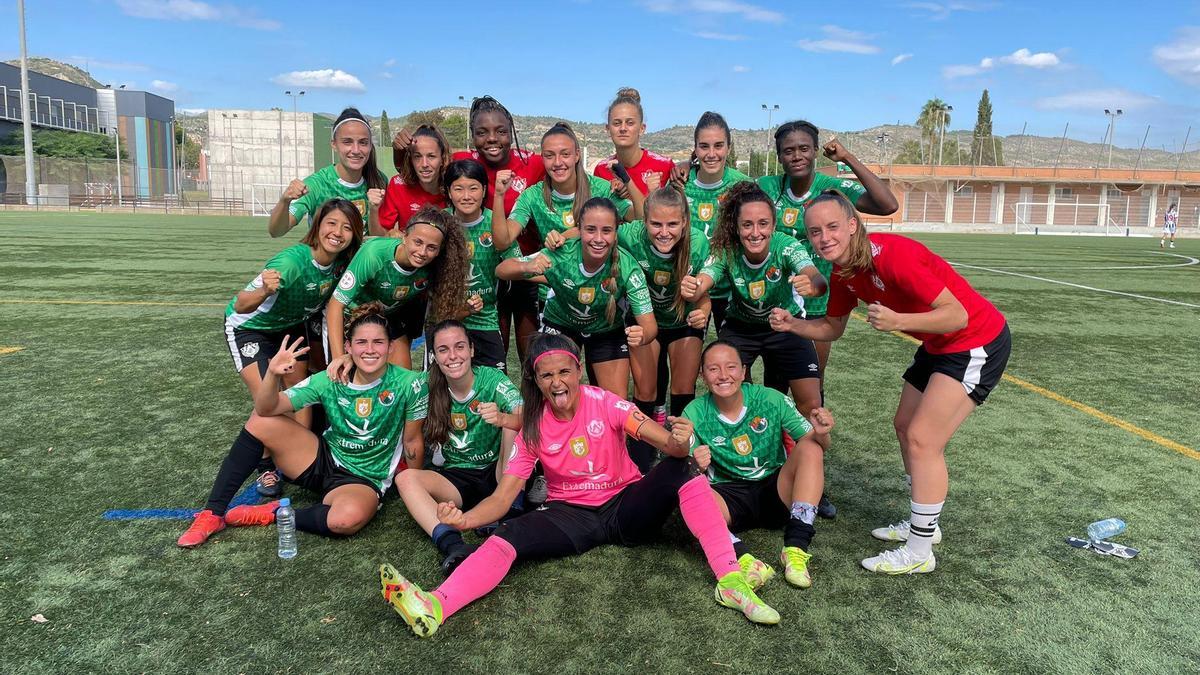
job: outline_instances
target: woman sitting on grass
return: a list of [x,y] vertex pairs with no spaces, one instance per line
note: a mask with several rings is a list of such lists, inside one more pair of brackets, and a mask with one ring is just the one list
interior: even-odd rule
[[[177,543],[182,547],[196,547],[227,526],[264,525],[273,524],[278,501],[255,506],[227,507],[246,478],[254,471],[265,451],[287,480],[321,495],[321,503],[296,510],[296,527],[302,531],[329,536],[354,534],[373,518],[403,455],[410,466],[420,466],[423,460],[422,422],[426,415],[427,395],[423,376],[387,363],[389,344],[386,319],[372,308],[360,308],[350,320],[344,347],[354,365],[348,383],[334,383],[324,371],[312,376],[281,393],[279,379],[294,371],[299,358],[309,351],[299,336],[291,343],[286,335],[270,364],[255,398],[255,410],[234,442],[217,475],[207,503]],[[330,427],[320,437],[295,420],[290,414],[316,403],[322,404]]]

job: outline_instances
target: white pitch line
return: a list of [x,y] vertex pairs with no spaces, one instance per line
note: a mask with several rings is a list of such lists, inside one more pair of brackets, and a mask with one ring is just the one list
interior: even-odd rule
[[998,269],[959,263],[950,262],[953,266],[985,271],[1035,280],[1081,289],[1139,299],[1154,301],[1163,303],[1200,309],[1200,305],[1167,299],[1099,288],[1073,283]]
[[[1070,271],[1093,271],[1116,270],[1144,270],[1186,267],[1200,264],[1200,259],[1180,254],[1154,251],[1147,251],[1147,253],[1183,258],[1186,262],[1164,264],[1144,265],[1104,266],[1070,267],[1058,267],[1059,270]],[[1042,269],[1038,267],[1008,267],[992,268],[1006,271],[1032,269]]]

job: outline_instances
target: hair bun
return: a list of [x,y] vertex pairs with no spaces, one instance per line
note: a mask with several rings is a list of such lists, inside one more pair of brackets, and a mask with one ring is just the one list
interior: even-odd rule
[[619,99],[627,98],[636,103],[641,103],[640,93],[636,88],[628,87],[623,87],[617,91],[616,98]]

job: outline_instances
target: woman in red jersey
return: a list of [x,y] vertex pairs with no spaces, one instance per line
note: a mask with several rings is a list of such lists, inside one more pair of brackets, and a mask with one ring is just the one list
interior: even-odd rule
[[443,188],[443,177],[449,162],[449,144],[442,132],[432,125],[420,125],[411,133],[406,130],[399,131],[393,141],[394,160],[398,174],[389,181],[379,212],[379,224],[372,223],[371,235],[385,235],[404,231],[413,215],[426,205],[432,205],[440,209],[446,208],[447,203]]
[[[616,190],[623,197],[628,197],[633,203],[636,218],[642,219],[644,198],[652,191],[667,184],[674,166],[672,160],[640,147],[641,138],[645,131],[644,115],[639,92],[633,88],[621,88],[607,110],[606,129],[615,147],[615,154],[597,164],[593,175],[608,180],[620,180],[628,194],[624,194],[624,190]],[[628,181],[618,175],[622,172],[627,174]]]
[[1010,333],[1004,316],[940,257],[915,240],[892,234],[867,232],[852,204],[842,195],[831,190],[815,198],[806,208],[805,223],[808,237],[819,254],[834,264],[827,315],[805,321],[776,308],[771,315],[772,328],[816,340],[836,340],[843,334],[850,312],[860,300],[868,305],[867,321],[879,331],[902,331],[923,342],[903,377],[905,381],[894,422],[907,474],[911,481],[911,514],[908,520],[871,532],[878,539],[907,542],[901,547],[861,561],[866,570],[890,574],[930,573],[936,567],[931,545],[941,540],[938,520],[949,487],[944,448],[960,425],[1000,381],[1011,350]]

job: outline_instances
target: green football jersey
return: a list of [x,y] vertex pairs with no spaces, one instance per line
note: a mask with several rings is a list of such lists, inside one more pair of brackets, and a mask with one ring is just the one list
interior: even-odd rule
[[607,261],[596,271],[591,273],[584,271],[582,259],[582,244],[580,238],[573,238],[556,250],[543,249],[540,254],[548,256],[553,265],[544,273],[549,289],[543,317],[545,321],[588,335],[623,329],[623,318],[619,306],[612,322],[607,321],[607,309],[609,298],[615,295],[618,302],[623,298],[628,300],[632,315],[637,316],[653,313],[653,309],[643,274],[632,256],[618,247],[618,267],[615,288],[610,277],[611,262]]
[[711,483],[735,481],[759,481],[767,479],[784,465],[786,456],[782,441],[782,432],[786,430],[792,438],[798,440],[812,429],[811,425],[796,409],[791,399],[784,394],[761,385],[745,383],[741,386],[744,407],[737,420],[730,420],[722,416],[711,394],[704,395],[688,404],[682,415],[694,424],[692,447],[708,445],[713,459],[707,472]]
[[697,169],[693,168],[683,189],[688,200],[692,227],[703,230],[706,236],[711,238],[716,227],[720,206],[723,202],[726,194],[733,185],[739,182],[752,180],[750,177],[732,168],[726,167],[721,180],[714,184],[705,184],[698,181]]
[[[686,303],[683,318],[677,317],[673,305],[679,280],[675,278],[674,264],[671,258],[658,252],[649,241],[645,224],[641,220],[619,225],[618,231],[618,243],[622,250],[630,254],[642,271],[653,307],[655,318],[659,328],[678,328],[686,325],[686,313],[695,307],[692,303]],[[708,241],[701,230],[692,227],[688,274],[695,275],[700,271],[709,254]]]
[[713,251],[701,271],[718,283],[727,278],[731,286],[731,299],[727,312],[729,319],[757,326],[769,326],[770,311],[779,306],[800,317],[804,316],[804,298],[796,293],[789,278],[814,263],[800,242],[785,234],[773,232],[766,258],[761,263],[751,264],[740,251],[726,256]]
[[[812,183],[808,191],[797,198],[782,176],[765,176],[759,179],[758,183],[776,204],[776,230],[791,235],[802,242],[818,270],[828,281],[832,268],[832,263],[821,258],[808,240],[804,224],[805,207],[816,197],[828,190],[836,190],[846,196],[852,204],[857,204],[866,191],[859,182],[814,172]],[[827,311],[828,291],[824,295],[805,299],[805,308],[809,314],[822,315]]]
[[[268,296],[257,308],[247,313],[237,313],[234,309],[236,297],[229,302],[225,311],[226,323],[229,327],[269,332],[284,330],[304,321],[313,315],[320,312],[332,294],[336,277],[335,264],[321,266],[313,258],[311,248],[305,244],[297,244],[282,251],[267,262],[266,269],[277,270],[280,275],[280,285],[276,293]],[[244,288],[245,292],[262,288],[261,273]]]
[[483,309],[464,318],[463,322],[468,329],[486,331],[499,330],[497,303],[497,279],[495,273],[496,268],[503,260],[520,256],[520,249],[515,241],[504,251],[500,251],[493,245],[492,210],[484,209],[480,218],[472,223],[464,223],[462,227],[467,246],[470,263],[467,280],[467,297],[478,293],[483,301]]
[[366,228],[369,214],[366,179],[362,178],[356,183],[348,183],[340,178],[334,165],[329,165],[315,172],[303,180],[308,189],[306,193],[290,203],[289,213],[299,221],[303,221],[306,216],[311,218],[323,203],[331,199],[338,198],[345,199],[355,204],[361,214],[364,225],[364,232],[370,231]]
[[329,425],[323,436],[337,464],[358,476],[371,480],[382,493],[388,489],[397,466],[403,456],[403,433],[406,422],[423,420],[426,416],[428,394],[425,375],[389,364],[383,375],[372,383],[361,385],[352,383],[340,384],[331,381],[325,371],[312,375],[284,392],[296,410],[318,403],[324,407]]
[[374,237],[366,240],[349,264],[339,281],[332,296],[348,307],[365,304],[374,301],[380,302],[389,310],[402,306],[426,291],[429,281],[427,267],[408,270],[401,267],[395,260],[396,249],[403,243],[403,239],[391,237]]
[[[574,205],[575,195],[562,195],[551,189],[551,198],[553,209],[546,207],[543,190],[543,183],[539,182],[523,191],[517,200],[508,218],[524,225],[532,221],[543,240],[551,231],[564,231],[576,226],[572,210]],[[609,181],[589,175],[588,178],[591,197],[607,197],[615,206],[620,217],[624,218],[631,206],[631,201],[614,196]]]
[[472,371],[475,377],[473,389],[465,400],[460,401],[450,393],[450,427],[447,442],[434,448],[433,464],[450,468],[481,469],[494,463],[499,459],[502,429],[484,421],[478,412],[481,403],[496,403],[502,412],[513,413],[522,405],[522,399],[517,388],[502,371],[484,366],[473,366]]

